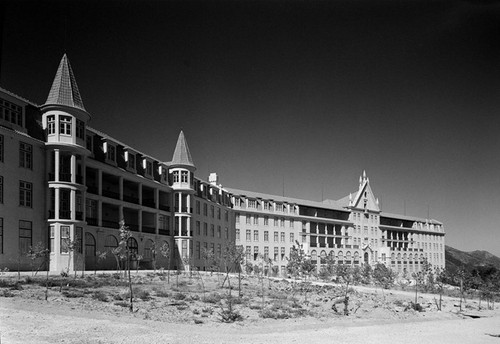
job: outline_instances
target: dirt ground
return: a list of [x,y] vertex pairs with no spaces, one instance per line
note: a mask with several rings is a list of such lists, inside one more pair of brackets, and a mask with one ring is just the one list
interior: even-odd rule
[[[60,293],[58,288],[54,287],[49,290],[49,301],[44,300],[43,287],[25,286],[22,291],[15,290],[7,297],[0,297],[0,343],[190,343],[368,343],[500,343],[500,311],[477,311],[477,301],[468,301],[464,314],[459,314],[456,306],[458,300],[446,297],[443,301],[443,311],[436,311],[434,303],[434,295],[422,295],[418,300],[425,308],[424,313],[404,309],[404,303],[412,300],[415,295],[411,292],[385,290],[383,296],[381,290],[368,287],[357,287],[352,294],[352,307],[350,316],[332,313],[331,304],[321,291],[311,292],[307,301],[298,296],[303,308],[310,311],[307,315],[286,319],[266,319],[258,316],[259,311],[247,306],[259,301],[257,296],[250,298],[246,306],[236,304],[236,309],[241,312],[244,320],[228,324],[221,322],[216,304],[209,305],[196,299],[189,289],[197,287],[197,281],[188,282],[180,288],[192,298],[187,304],[175,302],[179,289],[172,285],[166,287],[170,295],[156,296],[153,291],[150,300],[136,300],[134,313],[130,313],[127,308],[110,301],[103,302],[89,296],[90,292],[80,297],[68,297]],[[278,298],[276,290],[283,290],[284,282],[274,280],[267,289],[266,307]],[[258,280],[248,279],[243,281],[247,288],[258,287]],[[123,293],[122,286],[115,289],[106,289],[111,294]],[[207,315],[199,310],[211,308],[213,312]],[[478,315],[480,318],[472,318],[468,315]]]

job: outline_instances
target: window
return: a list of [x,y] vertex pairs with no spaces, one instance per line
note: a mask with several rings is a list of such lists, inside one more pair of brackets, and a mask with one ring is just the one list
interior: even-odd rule
[[268,216],[265,216],[264,219],[264,225],[267,226],[269,225],[269,220]]
[[201,205],[200,201],[196,201],[196,207],[195,205],[196,213],[196,214],[200,214],[201,212]]
[[290,243],[293,243],[294,241],[294,233],[290,233]]
[[204,236],[208,236],[208,225],[209,224],[205,223],[204,222],[203,233]]
[[240,241],[240,229],[236,228],[238,229],[235,229],[235,231],[236,241]]
[[61,226],[60,229],[60,253],[67,253],[69,252],[70,244],[70,227],[68,226]]
[[146,174],[150,176],[154,175],[153,174],[153,166],[152,162],[148,161],[146,161]]
[[281,227],[285,227],[285,218],[281,218],[280,221],[280,225]]
[[29,221],[20,220],[19,223],[19,249],[21,253],[27,253],[32,245],[32,223],[33,222]]
[[251,246],[246,246],[246,259],[249,260],[251,259]]
[[217,229],[217,237],[220,238],[221,238],[221,226],[218,226]]
[[0,204],[4,203],[3,202],[3,176],[0,176]]
[[19,151],[20,157],[19,166],[25,168],[32,169],[32,154],[33,148],[32,150],[32,145],[22,142],[20,142]]
[[3,135],[0,135],[0,162],[3,162],[4,160],[4,139]]
[[48,116],[47,117],[47,131],[48,135],[56,134],[55,133],[55,115],[50,115]]
[[246,224],[251,224],[251,216],[250,215],[246,215]]
[[269,208],[269,203],[266,201],[263,202],[264,206],[264,210],[268,210]]
[[22,109],[21,107],[17,105],[2,99],[1,101],[0,99],[0,119],[4,119],[7,121],[17,125],[22,126]]
[[225,214],[225,221],[228,222],[229,220],[229,213],[226,209]]
[[274,242],[278,242],[278,232],[274,232]]
[[276,218],[274,218],[274,226],[277,227],[278,225],[278,219]]
[[254,215],[254,220],[253,221],[254,225],[258,225],[259,216],[258,215]]
[[294,226],[294,220],[292,219],[290,219],[289,223],[289,227],[293,228]]
[[278,247],[274,247],[274,260],[277,261],[279,260],[279,249]]
[[249,242],[251,241],[251,230],[246,230],[246,241]]
[[76,122],[76,137],[82,139],[82,140],[85,139],[85,125],[83,121],[77,119]]
[[196,235],[199,235],[197,236],[201,235],[201,225],[200,221],[196,221]]
[[251,208],[256,208],[256,202],[257,204],[256,200],[249,200],[248,203],[248,207]]
[[221,209],[219,208],[217,208],[217,219],[219,219],[220,221],[221,217]]
[[131,237],[130,237],[127,242],[127,245],[129,249],[131,252],[132,256],[137,255],[138,253],[138,244],[135,238]]
[[214,237],[215,235],[215,228],[214,224],[211,224],[211,237]]
[[227,227],[225,227],[225,239],[229,239],[229,232]]
[[181,171],[181,182],[183,183],[187,183],[188,181],[188,172],[186,171]]
[[239,213],[235,213],[235,223],[239,224],[240,222],[240,217]]
[[107,144],[107,149],[106,158],[110,161],[115,161],[115,155],[116,149],[115,151],[115,146]]
[[264,248],[264,259],[266,259],[266,261],[269,257],[269,248],[270,247],[266,246]]
[[208,216],[208,206],[205,202],[203,205],[203,214],[204,216]]
[[28,207],[32,208],[32,183],[27,182],[23,181],[19,181],[19,205],[22,206]]
[[179,171],[174,171],[173,174],[173,181],[174,183],[178,183],[179,181]]
[[93,152],[93,137],[91,135],[87,135],[86,138],[86,146],[87,150],[90,150],[88,151]]
[[268,231],[264,231],[264,242],[268,242],[269,240],[269,233]]
[[59,124],[60,134],[65,135],[71,135],[71,128],[72,122],[72,118],[73,117],[60,115],[59,118]]
[[211,205],[210,211],[211,209],[210,214],[211,212],[211,217],[214,218],[215,216],[215,210],[214,205]]
[[285,242],[285,232],[281,232],[280,236],[281,240],[281,242]]
[[[105,239],[105,244],[104,246],[105,252],[110,252],[117,247],[118,247],[118,242],[115,236],[111,235],[108,235]],[[87,234],[86,237],[87,239]]]
[[76,231],[75,232],[76,236],[75,240],[76,248],[75,248],[77,253],[83,253],[82,248],[83,250],[83,228],[81,227],[76,227]]
[[276,211],[282,212],[283,210],[283,204],[276,203]]
[[259,241],[259,234],[258,230],[254,230],[254,241]]
[[280,249],[281,253],[281,260],[283,260],[285,256],[285,247],[281,247],[281,251]]
[[55,230],[55,228],[52,224],[49,228],[49,248],[50,252],[54,252]]
[[127,164],[128,168],[135,170],[136,168],[136,163],[135,154],[133,154],[129,152],[128,155]]
[[0,254],[2,254],[4,253],[3,248],[3,218],[0,218]]

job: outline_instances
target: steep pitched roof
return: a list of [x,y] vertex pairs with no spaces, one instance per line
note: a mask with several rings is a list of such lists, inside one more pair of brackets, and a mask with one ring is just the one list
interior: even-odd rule
[[45,105],[54,104],[63,105],[80,109],[86,112],[72,69],[65,53],[62,58],[57,71]]
[[177,142],[175,150],[173,156],[172,161],[168,164],[173,165],[179,165],[190,166],[195,167],[184,134],[181,129]]

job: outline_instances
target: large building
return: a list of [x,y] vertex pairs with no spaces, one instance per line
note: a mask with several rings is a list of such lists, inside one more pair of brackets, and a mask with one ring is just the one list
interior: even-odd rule
[[[259,261],[262,257],[271,258],[283,273],[291,248],[298,243],[319,269],[328,254],[341,264],[383,263],[399,271],[417,271],[424,257],[435,266],[444,266],[444,232],[442,222],[381,212],[365,174],[361,177],[358,190],[342,200],[318,202],[221,187],[215,173],[205,181],[195,176],[196,169],[184,133],[180,133],[171,161],[165,162],[144,153],[89,126],[91,115],[85,108],[66,54],[61,61],[45,104],[37,105],[4,89],[0,90],[0,268],[29,269],[31,264],[25,253],[38,243],[50,250],[49,271],[107,269],[116,268],[116,260],[111,252],[119,245],[119,224],[122,219],[133,233],[128,246],[142,257],[141,268],[151,268],[154,261],[159,268],[207,269],[206,252],[213,252],[216,259],[222,257],[225,248],[234,244],[243,246],[248,262]],[[166,245],[171,248],[169,257],[162,256],[153,248]],[[105,258],[99,258],[101,252],[109,252]]]

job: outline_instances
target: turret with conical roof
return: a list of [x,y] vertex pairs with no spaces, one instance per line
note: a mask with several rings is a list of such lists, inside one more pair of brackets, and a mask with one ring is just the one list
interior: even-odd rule
[[181,166],[190,167],[196,169],[193,161],[191,155],[187,142],[184,135],[183,131],[181,130],[178,138],[176,146],[170,166]]
[[[176,254],[177,264],[183,264],[183,258],[188,258],[192,251],[192,233],[191,222],[192,206],[194,190],[194,172],[196,168],[193,162],[186,139],[182,130],[180,131],[172,159],[169,165],[171,177],[171,185],[174,192],[174,216],[175,228],[174,237],[177,249]],[[186,271],[190,269],[189,263],[183,267]]]
[[48,184],[49,192],[52,196],[47,203],[48,219],[51,234],[54,244],[53,253],[50,258],[50,271],[60,271],[66,268],[71,269],[81,269],[82,261],[76,252],[69,259],[66,248],[61,244],[66,240],[83,239],[82,233],[86,225],[84,213],[79,209],[78,204],[85,204],[84,172],[86,168],[86,156],[90,154],[86,144],[86,127],[90,117],[85,108],[72,70],[66,55],[64,55],[61,60],[46,101],[40,108],[42,112],[42,123],[47,135],[46,143],[47,154],[53,157],[47,160]]

